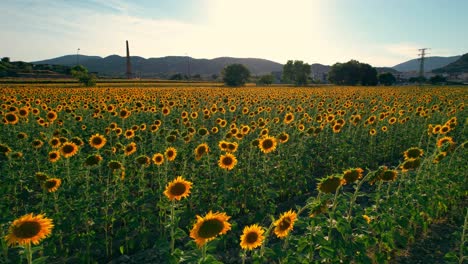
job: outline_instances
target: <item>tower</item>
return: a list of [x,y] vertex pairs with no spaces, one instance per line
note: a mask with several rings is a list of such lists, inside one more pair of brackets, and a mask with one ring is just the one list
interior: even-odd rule
[[423,48],[418,50],[422,53],[418,54],[420,56],[419,60],[420,62],[419,75],[419,79],[420,83],[421,83],[424,77],[424,65],[425,55],[427,55],[426,50],[430,49],[428,48]]
[[132,77],[131,65],[130,58],[129,47],[128,40],[126,40],[126,73],[127,79],[131,79]]

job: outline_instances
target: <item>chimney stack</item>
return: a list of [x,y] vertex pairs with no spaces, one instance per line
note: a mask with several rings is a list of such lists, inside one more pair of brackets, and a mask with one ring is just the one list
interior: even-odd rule
[[129,47],[128,40],[126,40],[126,73],[127,79],[131,79],[132,78],[131,65],[130,58]]

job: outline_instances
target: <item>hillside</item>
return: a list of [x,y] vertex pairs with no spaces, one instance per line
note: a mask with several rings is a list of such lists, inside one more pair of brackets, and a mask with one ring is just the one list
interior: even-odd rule
[[467,73],[468,71],[468,53],[466,53],[457,60],[443,67],[436,69],[431,72],[435,73]]
[[[253,75],[260,75],[282,70],[282,64],[263,59],[249,58],[240,58],[222,57],[209,60],[207,59],[195,59],[190,57],[178,56],[170,56],[158,58],[151,58],[147,59],[135,56],[131,56],[132,71],[136,75],[142,77],[167,77],[173,74],[178,73],[186,74],[190,71],[191,75],[199,74],[203,76],[219,75],[224,67],[230,64],[237,63],[244,64],[250,70]],[[86,67],[91,72],[97,72],[101,75],[110,76],[124,76],[126,69],[126,58],[117,55],[113,55],[103,58],[96,56],[89,56],[79,55],[79,63]],[[72,66],[77,64],[77,55],[68,55],[61,57],[42,61],[32,62],[35,64],[51,64]]]
[[[429,57],[425,58],[424,68],[426,72],[429,72],[435,69],[443,67],[459,59],[461,56],[442,57],[436,56],[432,56],[434,57]],[[394,66],[392,68],[400,72],[417,71],[419,71],[420,63],[421,62],[417,59],[414,59],[407,61]]]

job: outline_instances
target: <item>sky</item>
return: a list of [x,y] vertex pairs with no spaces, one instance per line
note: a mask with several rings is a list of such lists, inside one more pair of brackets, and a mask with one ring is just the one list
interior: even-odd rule
[[468,15],[468,1],[460,0],[238,0],[0,0],[0,13],[2,17],[0,25],[0,57],[10,57],[12,61],[20,60],[29,62],[53,58],[69,54],[94,55],[104,57],[115,54],[125,56],[125,40],[129,41],[131,55],[152,58],[168,56],[186,56],[209,59],[226,56],[232,57],[269,59],[283,64],[290,60],[301,60],[308,63],[332,64],[353,59],[376,66],[392,66],[417,57],[419,48],[430,48],[428,56],[450,56],[461,55],[468,52]]

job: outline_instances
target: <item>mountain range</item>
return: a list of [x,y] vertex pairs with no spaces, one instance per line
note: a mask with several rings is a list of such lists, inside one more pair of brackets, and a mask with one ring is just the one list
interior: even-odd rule
[[[197,59],[185,56],[169,56],[157,58],[150,58],[146,59],[138,56],[131,56],[130,59],[132,67],[132,71],[136,77],[154,77],[167,78],[174,74],[194,75],[198,74],[204,76],[220,75],[221,72],[227,65],[235,63],[244,64],[250,71],[252,75],[260,75],[281,72],[283,65],[270,60],[254,58],[244,58],[222,57],[211,59]],[[33,64],[42,64],[72,66],[79,64],[83,65],[91,72],[97,72],[100,76],[121,77],[125,77],[126,67],[126,57],[115,55],[104,57],[80,55],[67,55],[61,57],[33,62]],[[459,60],[463,56],[440,57],[434,56],[425,58],[425,71],[428,72],[446,66]],[[377,72],[390,72],[394,73],[403,72],[419,71],[419,59],[413,59],[391,67],[377,67]],[[312,77],[320,79],[329,72],[331,66],[316,63],[311,65]]]

